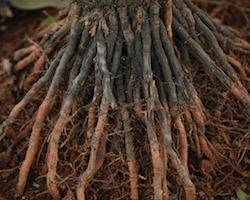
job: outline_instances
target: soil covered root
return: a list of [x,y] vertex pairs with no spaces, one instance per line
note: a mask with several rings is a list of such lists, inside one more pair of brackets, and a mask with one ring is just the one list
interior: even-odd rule
[[[130,199],[140,199],[140,188],[139,170],[144,168],[138,164],[138,155],[135,144],[135,130],[137,126],[146,131],[147,139],[149,145],[152,169],[152,195],[154,199],[165,199],[172,198],[173,194],[169,187],[172,181],[181,191],[179,195],[181,199],[197,199],[196,186],[192,180],[190,174],[189,152],[192,150],[197,155],[191,155],[200,161],[204,159],[211,164],[213,169],[218,166],[222,157],[206,136],[205,122],[211,117],[203,104],[188,72],[199,63],[199,68],[203,68],[207,73],[220,81],[245,107],[250,115],[250,97],[244,85],[238,77],[238,71],[243,74],[244,69],[235,68],[230,64],[232,59],[238,60],[227,55],[236,50],[246,54],[250,52],[249,44],[241,40],[223,26],[215,24],[210,18],[189,0],[149,1],[105,1],[101,2],[79,0],[72,3],[68,10],[68,15],[52,27],[49,34],[43,35],[47,30],[41,31],[39,43],[16,52],[15,57],[18,61],[14,71],[20,71],[31,63],[35,63],[33,68],[26,80],[27,85],[33,84],[21,101],[15,106],[7,118],[0,126],[1,140],[7,139],[8,127],[14,124],[17,117],[42,89],[47,91],[34,115],[34,122],[30,136],[26,155],[21,165],[16,190],[16,196],[22,196],[24,192],[32,165],[39,158],[42,151],[46,151],[45,166],[42,173],[46,173],[47,190],[55,200],[76,192],[77,199],[86,199],[86,191],[91,184],[97,171],[102,167],[107,155],[106,150],[109,133],[118,130],[122,130],[124,142],[124,150],[130,185],[129,193]],[[50,118],[54,119],[53,128],[49,131],[46,125]],[[115,121],[111,114],[121,121],[110,128],[111,123]],[[71,144],[82,147],[72,152]],[[170,171],[175,173],[174,179],[168,180]],[[135,118],[141,123],[137,124],[132,122],[131,118]],[[48,144],[40,144],[47,137]],[[63,168],[67,162],[67,170]],[[233,163],[229,163],[233,167],[237,168]]]

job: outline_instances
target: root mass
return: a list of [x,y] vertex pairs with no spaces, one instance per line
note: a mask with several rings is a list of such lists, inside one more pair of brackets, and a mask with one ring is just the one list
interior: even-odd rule
[[[42,151],[46,151],[46,157],[40,158],[44,165],[43,172],[46,176],[47,190],[54,200],[75,193],[78,200],[89,199],[85,196],[90,192],[91,184],[97,172],[103,167],[121,160],[128,171],[121,176],[125,176],[129,186],[126,190],[129,197],[134,200],[142,198],[141,185],[144,178],[151,182],[152,196],[157,200],[171,198],[179,187],[179,198],[196,199],[197,189],[190,170],[193,165],[188,162],[190,156],[198,162],[209,162],[214,170],[219,167],[220,159],[225,159],[207,137],[206,124],[211,118],[188,72],[198,67],[217,80],[234,95],[245,108],[249,117],[250,111],[250,96],[231,62],[238,59],[229,54],[237,49],[243,53],[250,53],[250,46],[232,33],[228,34],[222,31],[223,26],[216,23],[189,0],[147,1],[125,1],[121,0],[93,1],[75,0],[67,10],[67,16],[63,15],[58,23],[50,25],[50,32],[44,30],[37,38],[43,50],[43,53],[35,46],[17,51],[15,56],[18,61],[14,70],[19,71],[34,62],[33,70],[26,79],[26,85],[33,85],[23,98],[13,109],[6,120],[0,126],[0,139],[4,141],[8,134],[8,128],[12,126],[20,113],[25,109],[42,90],[47,90],[34,115],[34,123],[29,138],[29,142],[25,157],[21,165],[16,188],[16,196],[23,196],[31,168]],[[142,177],[142,166],[138,158],[143,159],[139,149],[148,144],[150,159],[151,173],[148,178]],[[109,177],[111,182],[119,172],[110,168]],[[117,154],[124,154],[121,158],[109,154],[116,147]],[[53,121],[53,126],[49,131],[47,121]],[[122,194],[113,193],[110,197],[117,198]],[[41,142],[47,138],[48,143],[44,147]],[[39,76],[37,72],[46,69],[44,74]],[[236,164],[230,163],[231,168],[237,168]],[[245,69],[240,69],[241,74],[246,74]],[[139,131],[144,139],[140,140]]]

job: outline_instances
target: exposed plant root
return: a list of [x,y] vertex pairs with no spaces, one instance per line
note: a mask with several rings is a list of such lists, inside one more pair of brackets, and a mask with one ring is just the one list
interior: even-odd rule
[[61,52],[60,52],[53,62],[50,67],[46,72],[44,76],[39,79],[28,92],[22,100],[14,107],[6,120],[1,124],[0,129],[1,133],[3,134],[0,140],[2,140],[5,135],[7,130],[6,130],[3,132],[2,133],[4,127],[6,127],[6,129],[13,123],[20,112],[31,100],[33,96],[41,90],[45,85],[53,76],[59,63],[61,57],[64,51],[63,51]]
[[48,168],[47,183],[48,189],[52,195],[54,199],[60,199],[59,190],[57,189],[56,178],[56,171],[58,159],[58,153],[60,137],[63,130],[65,126],[69,119],[69,114],[72,108],[72,104],[75,98],[88,76],[91,68],[92,61],[96,51],[96,45],[93,41],[91,45],[90,43],[90,47],[86,49],[86,53],[84,57],[82,65],[78,76],[73,80],[73,84],[69,87],[67,96],[66,97],[61,108],[60,115],[60,116],[50,136],[50,140],[48,148],[48,152],[47,161]]
[[[0,126],[0,140],[4,140],[9,128],[15,121],[17,117],[41,90],[46,89],[46,95],[37,109],[26,155],[20,169],[16,191],[16,196],[23,196],[29,174],[37,153],[41,149],[40,141],[44,132],[49,139],[46,151],[47,190],[54,199],[61,199],[64,194],[75,191],[78,200],[88,199],[87,192],[98,171],[102,167],[106,157],[106,148],[109,139],[108,133],[114,130],[123,130],[124,148],[127,172],[120,176],[122,180],[124,174],[128,175],[130,199],[140,199],[140,167],[137,158],[137,151],[135,130],[138,126],[146,135],[150,150],[153,195],[154,199],[169,199],[173,195],[169,180],[169,171],[175,171],[174,181],[178,188],[185,192],[179,194],[181,199],[196,199],[197,195],[195,182],[191,177],[193,164],[189,163],[190,157],[195,158],[200,168],[206,163],[211,163],[211,169],[218,167],[221,158],[226,159],[209,139],[206,124],[211,117],[188,72],[198,61],[208,74],[215,77],[243,104],[250,114],[250,96],[241,79],[247,79],[247,73],[232,52],[236,49],[249,53],[250,47],[239,39],[231,32],[218,25],[189,0],[147,1],[110,1],[100,3],[80,0],[71,3],[68,16],[52,26],[49,32],[47,27],[36,36],[39,43],[15,52],[16,65],[14,71],[20,71],[33,62],[34,67],[26,79],[26,85],[36,82],[19,103],[13,108],[8,117]],[[53,114],[53,126],[51,131],[45,130],[48,117]],[[66,177],[60,178],[64,170],[63,165],[72,172]],[[111,124],[116,117],[122,120],[120,124]],[[211,176],[213,172],[204,170],[204,176]],[[47,62],[49,67],[40,79],[40,74],[46,67]],[[236,165],[228,161],[230,166],[234,171]],[[58,114],[57,98],[61,101]],[[72,124],[82,127],[80,131]],[[67,135],[69,127],[74,130]],[[245,153],[244,151],[238,162],[242,160]],[[65,159],[72,156],[73,162]],[[108,176],[114,179],[115,174]],[[83,148],[79,148],[79,144],[83,144]],[[60,154],[64,148],[66,153]],[[225,51],[225,46],[231,49]],[[74,187],[77,179],[77,188]],[[244,44],[241,48],[238,44]]]
[[123,87],[124,81],[121,72],[122,72],[121,67],[118,73],[119,77],[117,81],[116,82],[117,93],[119,97],[119,102],[120,106],[122,106],[121,112],[121,116],[123,123],[123,127],[125,131],[125,142],[126,148],[127,160],[129,173],[130,179],[129,177],[130,182],[130,186],[131,190],[130,197],[133,200],[139,199],[139,194],[138,187],[139,189],[137,166],[134,149],[135,150],[134,144],[130,119],[129,112],[126,107],[126,103],[125,102],[126,98],[124,92],[124,85]]
[[174,17],[173,24],[173,28],[184,38],[187,43],[187,44],[191,50],[192,55],[203,65],[206,66],[206,70],[210,71],[210,73],[214,74],[230,91],[246,105],[246,108],[250,107],[248,106],[250,101],[249,94],[243,89],[236,85],[236,83],[234,82],[213,62],[209,56],[194,39],[192,39],[179,22]]
[[150,33],[150,28],[149,23],[146,19],[142,26],[142,40],[143,46],[142,44],[143,66],[143,71],[142,69],[143,77],[143,83],[144,98],[146,102],[145,118],[149,141],[150,141],[151,154],[154,170],[153,184],[154,186],[154,199],[163,199],[164,191],[163,187],[164,171],[164,164],[163,157],[161,157],[160,143],[159,142],[155,131],[154,118],[154,102],[157,97],[155,85],[155,81],[153,79],[153,74],[151,66],[151,42],[152,44]]
[[105,124],[107,123],[109,107],[109,101],[108,103],[104,96],[103,98],[100,106],[100,110],[98,119],[94,134],[93,134],[91,142],[91,152],[89,161],[88,166],[84,173],[79,177],[79,180],[77,186],[77,198],[81,200],[85,200],[85,191],[89,183],[93,177],[95,173],[99,170],[103,163],[105,158],[105,154],[106,136],[104,133]]
[[26,154],[26,158],[23,163],[20,169],[19,181],[17,185],[17,195],[22,194],[25,187],[29,171],[32,163],[34,159],[37,152],[37,148],[39,140],[40,134],[42,130],[45,118],[48,114],[50,111],[54,101],[55,101],[56,93],[55,91],[57,90],[64,72],[66,67],[69,60],[72,56],[76,47],[77,39],[80,35],[82,30],[82,25],[77,25],[71,36],[69,41],[69,45],[66,50],[65,50],[59,63],[47,94],[44,100],[40,106],[38,110],[38,111],[35,122],[33,126],[32,133],[31,132],[29,147]]

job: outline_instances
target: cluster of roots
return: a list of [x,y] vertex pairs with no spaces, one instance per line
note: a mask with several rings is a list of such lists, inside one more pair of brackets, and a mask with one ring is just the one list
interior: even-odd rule
[[[76,0],[61,14],[59,21],[40,31],[36,36],[37,44],[33,40],[31,46],[17,51],[14,56],[17,62],[14,69],[17,73],[34,62],[33,68],[24,81],[26,86],[32,85],[21,101],[17,104],[0,127],[1,140],[8,138],[8,129],[15,124],[18,116],[25,108],[33,106],[32,128],[25,157],[22,161],[18,177],[15,196],[23,196],[32,166],[36,165],[40,169],[39,173],[41,177],[46,177],[47,190],[54,199],[74,199],[74,193],[79,200],[94,197],[97,192],[91,192],[91,182],[95,181],[94,176],[104,165],[106,172],[124,180],[130,187],[123,190],[129,191],[128,196],[113,193],[108,198],[140,199],[144,194],[140,190],[143,186],[143,181],[147,180],[151,183],[149,196],[157,200],[173,198],[177,194],[179,199],[196,199],[198,193],[192,176],[195,166],[200,167],[201,175],[208,178],[213,176],[223,160],[234,170],[239,171],[244,178],[250,176],[232,162],[208,139],[206,125],[212,118],[209,110],[205,107],[193,82],[193,72],[201,69],[225,86],[244,107],[248,117],[250,113],[250,96],[239,77],[246,78],[248,72],[237,60],[236,52],[249,53],[250,47],[248,43],[238,38],[237,34],[225,26],[216,23],[189,0],[145,1],[141,0],[135,1],[124,0],[90,1]],[[122,163],[124,172],[108,166],[117,162]],[[149,165],[152,172],[144,173],[142,164]],[[151,152],[140,151],[147,144]],[[192,164],[188,162],[190,157],[197,162]],[[108,180],[101,181],[112,183],[112,176]],[[86,189],[90,195],[86,196]]]

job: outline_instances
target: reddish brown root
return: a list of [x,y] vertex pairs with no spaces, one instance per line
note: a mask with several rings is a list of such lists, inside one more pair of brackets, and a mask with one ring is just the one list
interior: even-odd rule
[[126,131],[125,136],[125,141],[126,149],[127,159],[129,174],[131,192],[130,197],[133,200],[138,200],[139,198],[139,194],[138,187],[139,189],[138,176],[138,172],[134,149],[133,137],[132,135],[130,122],[129,117],[129,113],[125,108],[121,110],[124,129]]
[[96,110],[95,106],[91,106],[89,109],[88,114],[88,120],[87,131],[88,129],[87,134],[88,138],[91,138],[94,132],[96,123]]
[[189,174],[188,163],[188,149],[187,134],[183,123],[181,119],[181,117],[177,116],[175,122],[176,127],[178,136],[179,143],[178,148],[179,153],[180,157],[181,160],[187,172],[187,174]]
[[85,171],[79,178],[79,180],[77,186],[77,198],[80,200],[84,200],[85,198],[85,191],[89,183],[93,177],[95,173],[99,170],[102,165],[104,161],[105,155],[106,136],[104,133],[104,129],[108,119],[109,104],[103,96],[102,101],[102,102],[101,102],[99,115],[95,129],[95,131],[92,137],[91,142],[91,152],[88,165],[86,170]]
[[36,48],[31,54],[20,61],[16,64],[14,68],[15,72],[21,71],[23,69],[28,65],[35,61],[40,55],[40,52],[38,48]]

